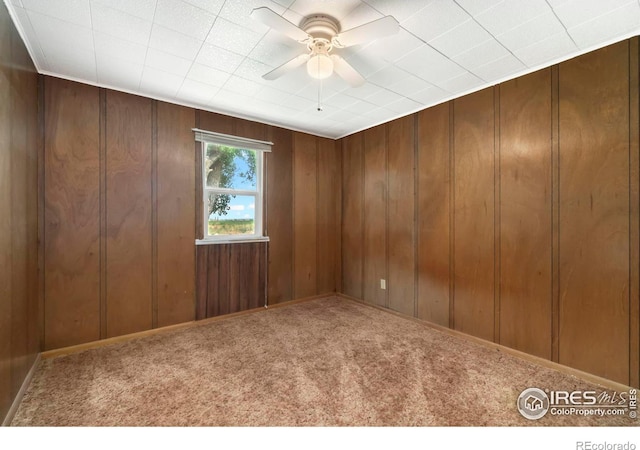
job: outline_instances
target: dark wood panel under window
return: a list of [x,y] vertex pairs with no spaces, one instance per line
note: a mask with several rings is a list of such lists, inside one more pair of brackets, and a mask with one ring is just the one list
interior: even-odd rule
[[450,104],[446,103],[423,111],[418,114],[418,192],[417,196],[418,208],[417,232],[418,238],[418,281],[417,317],[444,326],[449,326],[450,251],[449,246],[450,214],[450,197],[449,192],[450,172],[449,150],[450,132],[449,116],[450,112]]
[[254,243],[220,244],[203,245],[197,246],[197,283],[199,295],[196,314],[197,320],[265,306],[266,294],[266,242],[256,242]]
[[494,337],[494,103],[494,94],[491,88],[454,100],[454,202],[455,206],[454,239],[454,279],[455,285],[454,308],[454,326],[457,330],[492,341]]
[[157,296],[157,326],[164,326],[194,320],[195,316],[194,294],[195,264],[194,234],[195,198],[194,147],[192,129],[195,123],[195,110],[158,101],[157,108]]
[[551,70],[547,69],[504,83],[500,87],[500,259],[500,329],[499,342],[510,347],[551,360],[551,321],[552,315],[551,278],[552,274],[551,259],[551,118]]
[[559,359],[561,363],[625,383],[629,381],[629,79],[629,40],[560,64],[559,70],[560,118],[560,302]]
[[152,161],[152,100],[114,91],[108,91],[106,102],[106,193],[107,231],[106,242],[107,336],[111,337],[146,330],[152,328],[152,201],[151,181]]
[[381,306],[387,306],[387,291],[380,288],[380,279],[387,279],[387,223],[386,218],[387,196],[387,162],[386,127],[382,125],[366,130],[363,134],[365,152],[363,157],[364,163],[364,214],[363,229],[364,230],[362,300]]
[[100,215],[99,98],[99,88],[48,77],[45,80],[45,205],[45,265],[44,269],[46,306],[45,311],[45,350],[96,340],[100,337]]

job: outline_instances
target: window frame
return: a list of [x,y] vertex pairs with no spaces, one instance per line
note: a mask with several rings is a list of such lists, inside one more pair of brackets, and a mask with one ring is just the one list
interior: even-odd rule
[[[264,233],[264,196],[265,187],[264,170],[264,153],[270,151],[271,142],[259,141],[195,129],[192,130],[196,133],[196,141],[200,143],[200,159],[201,163],[200,174],[202,181],[200,188],[202,195],[202,202],[200,206],[202,210],[202,239],[196,239],[196,245],[266,241],[270,240]],[[254,151],[256,155],[256,190],[221,188],[207,187],[206,170],[206,151],[209,144],[231,147],[238,149]],[[209,219],[207,202],[209,193],[234,195],[254,197],[254,234],[228,234],[211,236],[208,231]]]

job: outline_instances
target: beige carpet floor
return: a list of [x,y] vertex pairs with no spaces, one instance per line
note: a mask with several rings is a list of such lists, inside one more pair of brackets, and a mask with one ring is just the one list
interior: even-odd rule
[[538,365],[492,348],[432,329],[426,325],[347,300],[326,298],[234,317],[207,324],[102,347],[42,361],[14,419],[13,426],[526,426],[535,425],[556,426],[577,425],[614,426],[638,425],[627,417],[546,416],[536,422],[524,419],[516,409],[517,396],[527,387],[574,390],[603,389],[579,379]]

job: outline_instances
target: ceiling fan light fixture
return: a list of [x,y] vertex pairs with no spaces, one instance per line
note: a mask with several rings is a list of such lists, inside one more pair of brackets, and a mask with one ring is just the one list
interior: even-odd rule
[[321,53],[314,55],[308,60],[307,65],[307,71],[310,76],[316,79],[323,79],[327,78],[332,75],[334,69],[334,65],[332,59],[326,54]]
[[333,17],[323,14],[313,14],[307,17],[297,26],[267,7],[259,7],[252,11],[251,16],[271,28],[307,47],[309,53],[304,53],[290,60],[262,76],[265,80],[274,80],[286,73],[301,66],[306,63],[308,75],[313,78],[321,80],[330,77],[334,72],[352,87],[358,87],[364,84],[365,80],[360,73],[338,54],[330,52],[336,47],[340,49],[373,41],[379,38],[398,33],[401,27],[398,22],[393,16],[386,16],[342,32],[339,22]]

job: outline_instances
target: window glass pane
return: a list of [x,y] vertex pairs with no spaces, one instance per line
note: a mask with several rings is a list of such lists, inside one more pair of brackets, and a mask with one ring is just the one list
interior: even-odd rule
[[206,148],[204,167],[207,188],[221,188],[243,190],[256,190],[257,183],[256,170],[256,151],[252,150],[248,150],[207,143]]
[[255,205],[256,197],[251,195],[247,196],[225,194],[207,193],[208,221],[207,231],[209,236],[224,235],[232,235],[255,234]]

